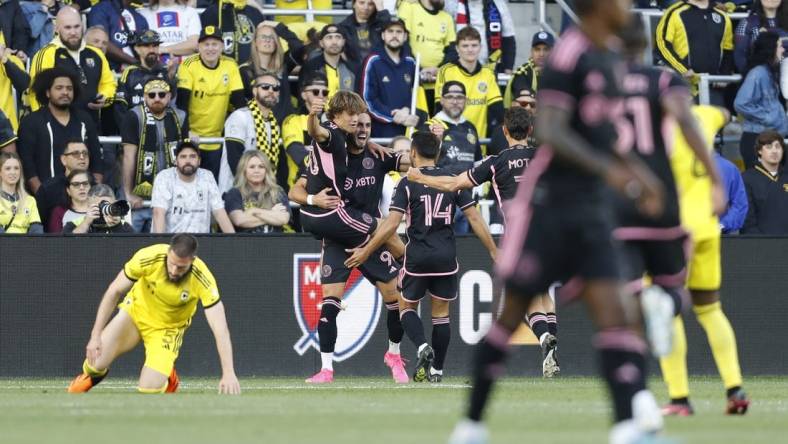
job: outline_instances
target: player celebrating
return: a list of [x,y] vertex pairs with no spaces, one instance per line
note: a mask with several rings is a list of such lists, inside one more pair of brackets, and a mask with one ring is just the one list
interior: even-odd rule
[[[742,377],[738,358],[735,334],[728,319],[722,310],[719,298],[719,290],[721,283],[720,231],[718,218],[713,211],[708,195],[713,185],[710,176],[714,170],[701,168],[698,164],[698,158],[690,149],[687,139],[678,133],[675,138],[671,162],[679,195],[681,223],[689,231],[692,241],[692,250],[689,260],[689,274],[687,280],[694,311],[700,324],[706,333],[712,353],[725,387],[727,399],[726,414],[745,414],[750,402],[742,387]],[[669,415],[688,416],[694,414],[690,402],[686,358],[686,336],[681,316],[676,316],[673,322],[675,334],[671,353],[659,361],[667,387],[672,402],[663,408],[663,414]],[[730,117],[726,109],[709,106],[700,106],[692,108],[703,129],[706,146],[710,147],[716,134],[727,122]]]
[[510,337],[523,318],[534,296],[545,292],[553,281],[564,281],[562,296],[580,295],[585,301],[598,330],[592,343],[599,353],[602,375],[609,385],[616,423],[610,433],[610,443],[631,443],[662,427],[662,418],[652,394],[646,389],[645,356],[647,346],[627,315],[629,298],[623,297],[620,288],[619,253],[611,238],[614,224],[612,203],[606,184],[638,201],[643,212],[656,216],[661,212],[662,191],[658,180],[632,155],[615,155],[616,127],[627,123],[619,118],[621,94],[616,74],[622,66],[617,56],[607,48],[610,37],[628,23],[630,2],[611,0],[575,0],[574,5],[580,20],[578,27],[567,31],[545,65],[538,95],[539,110],[535,129],[537,139],[543,141],[526,173],[516,197],[508,209],[508,224],[496,269],[506,288],[503,312],[477,347],[473,370],[473,385],[467,417],[457,425],[450,439],[452,443],[485,442],[487,433],[480,418],[507,354]]
[[[381,198],[384,178],[389,171],[406,169],[409,164],[409,157],[397,155],[381,158],[375,155],[368,149],[371,126],[371,116],[365,112],[358,115],[358,123],[354,137],[356,143],[348,145],[347,178],[344,190],[347,205],[365,213],[380,216],[379,203]],[[364,276],[377,287],[380,292],[387,309],[387,325],[389,341],[389,348],[384,357],[384,362],[391,370],[393,379],[398,383],[405,383],[409,381],[400,352],[400,343],[403,336],[403,331],[399,317],[399,293],[396,282],[399,266],[394,259],[404,255],[404,245],[398,235],[390,237],[389,244],[375,252],[359,269]],[[325,270],[321,277],[321,284],[345,284],[350,276],[352,269],[343,265],[348,256],[345,246],[329,239],[324,239],[321,258],[321,270]],[[309,195],[306,190],[306,178],[300,178],[290,190],[289,198],[302,205],[312,204],[324,209],[334,209],[339,205],[340,197],[328,195],[328,188],[315,195]]]
[[[400,316],[405,332],[418,349],[418,356],[413,378],[414,382],[440,382],[443,374],[443,367],[450,339],[449,316],[449,302],[456,298],[458,266],[453,224],[456,207],[464,212],[474,232],[495,259],[497,249],[488,229],[468,191],[444,192],[421,185],[411,184],[407,178],[402,178],[397,186],[388,215],[368,244],[354,252],[346,262],[347,267],[356,267],[366,262],[372,253],[384,243],[396,231],[404,214],[408,214],[407,244],[402,269],[400,273],[402,293],[400,304]],[[413,135],[410,154],[413,165],[421,170],[422,174],[439,176],[446,173],[440,168],[435,167],[435,161],[440,152],[440,142],[436,136],[428,132],[419,131]],[[422,323],[416,311],[421,300],[428,291],[432,298],[432,347],[427,343]]]
[[[469,189],[488,181],[492,183],[493,190],[505,223],[506,220],[506,208],[514,197],[519,183],[522,179],[525,170],[535,153],[535,149],[526,145],[533,127],[531,113],[524,108],[516,107],[508,109],[504,116],[503,133],[510,147],[497,155],[488,157],[475,167],[455,176],[436,176],[422,174],[419,169],[413,168],[409,171],[408,178],[410,182],[423,184],[445,192],[455,192],[462,189]],[[540,342],[543,354],[542,368],[544,377],[553,377],[560,372],[557,356],[557,337],[549,331],[547,311],[554,317],[553,301],[547,294],[534,299],[527,315],[531,329]]]
[[668,354],[672,345],[672,318],[681,312],[686,273],[685,249],[686,233],[681,226],[677,191],[662,131],[668,118],[676,121],[695,156],[709,174],[712,186],[706,198],[713,202],[714,213],[721,214],[725,209],[725,197],[719,173],[709,153],[709,147],[691,111],[691,95],[688,85],[677,75],[665,70],[644,66],[638,63],[647,44],[641,20],[633,18],[620,35],[624,44],[624,55],[629,65],[623,88],[626,96],[623,103],[630,124],[636,133],[620,134],[621,149],[629,149],[642,160],[661,181],[665,188],[665,210],[659,218],[653,219],[643,216],[631,202],[622,198],[618,203],[619,227],[613,232],[616,239],[623,241],[626,266],[625,279],[629,284],[628,289],[635,293],[641,292],[643,273],[648,273],[653,285],[642,291],[641,298],[647,335],[651,343],[652,352],[658,357]]
[[[205,263],[197,257],[197,238],[188,234],[176,234],[169,244],[158,244],[139,250],[125,265],[107,289],[99,306],[94,326],[86,350],[83,372],[74,379],[68,388],[69,393],[87,392],[106,377],[112,362],[121,355],[131,350],[142,340],[146,358],[140,375],[138,389],[141,393],[171,393],[177,390],[180,381],[173,366],[199,300],[205,309],[206,318],[215,338],[222,369],[222,377],[219,384],[219,393],[240,394],[240,387],[233,366],[232,346],[224,310],[215,280]],[[121,295],[125,295],[114,318],[109,319]]]

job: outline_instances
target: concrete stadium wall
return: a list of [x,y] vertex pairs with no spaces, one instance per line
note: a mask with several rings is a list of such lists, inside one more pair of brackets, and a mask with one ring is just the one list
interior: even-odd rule
[[[0,377],[34,376],[47,377],[71,376],[79,370],[99,299],[124,262],[140,247],[167,240],[163,237],[26,237],[0,236]],[[208,263],[218,281],[233,338],[236,368],[240,375],[277,376],[307,376],[319,368],[319,355],[310,321],[314,323],[316,314],[311,292],[318,288],[317,241],[305,236],[251,237],[205,237],[201,238],[200,256]],[[728,238],[723,242],[724,266],[723,304],[737,332],[742,367],[746,374],[786,374],[788,355],[779,352],[787,340],[788,301],[785,294],[785,273],[788,268],[788,239],[758,239]],[[491,318],[492,283],[489,258],[475,237],[459,239],[460,275],[460,297],[451,310],[452,340],[446,365],[447,375],[467,375],[474,344]],[[343,360],[336,365],[338,374],[385,375],[387,371],[381,360],[387,345],[384,308],[372,287],[362,279],[354,281],[347,295],[348,309],[340,314],[340,337],[337,349]],[[589,344],[592,330],[581,303],[559,309],[560,358],[563,374],[594,375],[595,359]],[[219,375],[215,344],[200,309],[186,337],[176,366],[183,375]],[[705,339],[692,314],[687,316],[690,370],[697,375],[717,373]],[[522,344],[514,347],[509,374],[540,375],[540,353],[528,329],[520,337]],[[140,348],[118,360],[112,369],[114,375],[136,375],[144,359]],[[408,359],[416,354],[406,337],[402,349]],[[423,309],[424,318],[429,324],[429,311]]]

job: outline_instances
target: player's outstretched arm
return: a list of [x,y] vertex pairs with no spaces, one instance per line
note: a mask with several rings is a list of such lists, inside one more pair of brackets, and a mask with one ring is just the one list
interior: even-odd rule
[[455,192],[462,189],[469,189],[474,187],[474,185],[470,180],[465,172],[461,173],[456,176],[434,176],[424,175],[418,168],[410,168],[408,171],[408,177],[409,181],[425,185],[443,192]]
[[100,303],[93,328],[91,332],[90,339],[86,347],[86,357],[92,366],[96,360],[101,354],[101,333],[109,321],[118,303],[118,300],[132,288],[134,282],[126,276],[125,272],[121,270],[105,292]]
[[489,253],[493,261],[495,261],[497,256],[497,247],[492,237],[488,227],[481,214],[475,206],[470,206],[463,211],[474,233],[480,240]]
[[219,385],[219,393],[236,395],[241,393],[239,382],[234,370],[233,353],[229,330],[227,325],[224,307],[221,301],[205,310],[206,318],[215,338],[218,353],[222,370],[222,376]]
[[309,110],[307,122],[307,131],[311,138],[320,143],[327,141],[330,136],[330,132],[325,128],[320,125],[320,116],[324,110],[325,104],[324,100],[316,97],[315,102]]
[[351,268],[357,267],[366,262],[370,255],[386,242],[395,232],[401,221],[403,213],[396,211],[390,211],[388,217],[379,224],[371,240],[363,247],[354,250],[352,255],[345,261],[345,265]]
[[[675,93],[665,95],[662,100],[662,105],[676,120],[688,144],[709,175],[712,183],[712,200],[714,212],[718,216],[724,214],[727,208],[727,198],[717,166],[711,155],[711,148],[691,110],[691,99],[685,94]],[[727,110],[720,108],[725,115],[725,122],[729,120],[730,116]]]

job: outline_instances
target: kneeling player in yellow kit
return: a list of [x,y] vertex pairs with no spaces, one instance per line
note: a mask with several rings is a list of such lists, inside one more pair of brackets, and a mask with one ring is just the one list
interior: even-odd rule
[[[131,350],[142,340],[145,350],[145,362],[140,375],[138,389],[142,393],[176,392],[179,382],[174,366],[185,332],[189,326],[199,299],[205,310],[206,318],[215,338],[222,369],[219,393],[240,394],[240,386],[233,367],[232,345],[224,311],[215,280],[205,263],[196,256],[197,238],[187,234],[176,234],[169,244],[158,244],[141,249],[131,258],[107,289],[99,306],[94,326],[86,350],[86,359],[83,364],[83,372],[74,379],[68,388],[69,393],[82,393],[88,391],[106,377],[111,363],[119,356]],[[109,319],[119,299],[124,294],[117,316]]]
[[[727,401],[726,414],[745,414],[750,402],[742,387],[742,378],[738,357],[735,335],[730,323],[723,311],[719,299],[721,280],[720,227],[709,198],[712,186],[708,174],[692,152],[680,132],[677,132],[671,163],[679,196],[682,226],[690,233],[693,249],[689,258],[687,286],[692,298],[693,311],[705,332],[716,364],[726,390]],[[687,344],[682,317],[678,316],[674,321],[674,340],[672,352],[660,360],[663,376],[667,385],[671,402],[662,409],[664,415],[688,416],[694,414],[689,399],[688,373],[686,360]],[[729,120],[728,110],[711,106],[695,106],[693,111],[705,136],[708,146],[712,146],[715,135]]]

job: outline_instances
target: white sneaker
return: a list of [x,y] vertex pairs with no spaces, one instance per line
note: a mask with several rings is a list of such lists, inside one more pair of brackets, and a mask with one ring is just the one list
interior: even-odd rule
[[489,435],[486,426],[481,422],[477,422],[467,419],[465,419],[457,423],[448,441],[449,444],[486,444],[489,440]]
[[652,285],[644,289],[641,294],[640,298],[647,336],[653,355],[658,358],[666,356],[671,352],[673,344],[673,333],[674,303],[672,299],[662,287],[656,285]]
[[632,397],[632,406],[633,418],[641,431],[649,433],[656,433],[662,430],[664,426],[664,420],[661,410],[652,393],[648,390],[641,390]]

